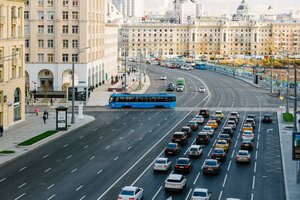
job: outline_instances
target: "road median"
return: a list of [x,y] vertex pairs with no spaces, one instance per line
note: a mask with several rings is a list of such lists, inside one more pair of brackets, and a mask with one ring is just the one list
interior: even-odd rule
[[59,132],[60,131],[54,130],[50,130],[45,132],[44,132],[40,134],[25,141],[18,144],[16,145],[19,147],[27,147],[35,144],[55,134]]

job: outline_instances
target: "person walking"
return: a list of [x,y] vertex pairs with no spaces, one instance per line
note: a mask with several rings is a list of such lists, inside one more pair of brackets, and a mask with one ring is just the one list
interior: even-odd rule
[[3,136],[4,128],[3,130],[3,125],[0,125],[0,137]]
[[45,125],[46,123],[46,119],[47,119],[45,114],[44,116],[43,114],[43,120]]
[[53,106],[53,99],[51,97],[50,102],[51,106]]
[[35,113],[38,117],[38,112],[39,112],[38,108],[36,106]]

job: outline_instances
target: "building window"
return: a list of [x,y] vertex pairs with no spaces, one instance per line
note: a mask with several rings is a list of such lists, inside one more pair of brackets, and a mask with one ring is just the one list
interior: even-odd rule
[[68,34],[68,25],[63,25],[63,32],[64,34]]
[[64,11],[62,12],[63,20],[68,20],[68,12],[67,11]]
[[47,61],[50,62],[54,62],[54,55],[52,54],[48,54],[47,57]]
[[38,11],[38,18],[39,20],[43,20],[44,18],[44,11]]
[[64,62],[68,62],[68,54],[62,54],[62,61]]
[[44,48],[44,40],[38,40],[38,44],[39,48]]
[[29,5],[29,0],[25,0],[25,5]]
[[25,42],[25,47],[28,48],[29,48],[29,39],[26,39]]
[[52,25],[48,25],[48,34],[54,34],[54,26]]
[[68,0],[63,0],[63,6],[68,6]]
[[53,48],[54,46],[54,41],[52,40],[48,40],[48,48]]
[[38,25],[38,33],[43,34],[44,32],[44,26],[42,25]]
[[72,48],[78,48],[78,40],[72,40]]
[[44,6],[44,0],[38,0],[38,6]]
[[72,62],[78,62],[78,54],[72,54]]
[[78,0],[73,0],[73,4],[71,5],[75,6],[78,6]]
[[52,11],[48,11],[48,20],[53,20],[54,18],[54,12]]
[[78,34],[78,27],[79,26],[75,25],[73,26],[72,27],[72,33],[74,34]]
[[68,48],[68,40],[63,40],[63,48]]
[[25,25],[24,28],[24,32],[25,34],[29,34],[30,33],[30,29],[29,25]]
[[24,11],[24,19],[29,19],[29,11]]
[[72,12],[72,19],[74,20],[78,20],[78,12]]
[[48,0],[48,6],[53,6],[53,0]]
[[38,62],[44,62],[44,54],[38,54]]
[[25,62],[29,62],[29,54],[25,54]]

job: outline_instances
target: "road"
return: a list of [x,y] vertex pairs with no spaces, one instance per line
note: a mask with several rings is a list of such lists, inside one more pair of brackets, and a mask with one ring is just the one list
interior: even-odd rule
[[[263,113],[262,109],[272,109],[282,104],[280,100],[271,96],[264,90],[255,88],[247,83],[214,72],[197,70],[189,71],[175,70],[152,66],[148,66],[147,70],[151,80],[151,86],[147,92],[161,92],[165,90],[166,83],[180,77],[186,78],[187,87],[185,92],[177,93],[177,101],[179,110],[109,110],[90,112],[97,120],[42,146],[35,150],[5,165],[0,167],[0,189],[1,199],[105,199],[116,199],[119,192],[123,186],[133,184],[145,188],[145,199],[165,199],[171,196],[175,199],[184,199],[189,197],[193,188],[198,187],[204,187],[210,189],[213,194],[213,199],[224,199],[228,197],[235,197],[243,199],[284,199],[285,195],[276,114],[272,112],[275,122],[271,124],[261,124],[260,119]],[[252,160],[250,165],[236,165],[234,158],[240,144],[240,123],[234,137],[225,163],[222,163],[221,173],[217,176],[203,176],[201,169],[204,159],[210,156],[211,149],[220,129],[215,134],[210,144],[204,148],[203,154],[200,159],[193,160],[194,167],[192,172],[188,175],[188,187],[182,194],[165,193],[163,185],[168,173],[153,174],[152,162],[162,153],[163,149],[170,140],[172,133],[179,130],[195,115],[195,111],[187,109],[204,107],[227,110],[221,126],[223,126],[230,110],[239,109],[242,120],[247,114],[252,113],[256,115],[258,124],[255,133],[255,148],[251,154]],[[180,156],[185,156],[186,150],[195,139],[196,131],[188,143],[182,150]],[[205,85],[208,89],[206,93],[198,93],[199,85]],[[164,81],[159,80],[160,74],[167,74],[168,80]],[[171,157],[174,166],[176,157]]]

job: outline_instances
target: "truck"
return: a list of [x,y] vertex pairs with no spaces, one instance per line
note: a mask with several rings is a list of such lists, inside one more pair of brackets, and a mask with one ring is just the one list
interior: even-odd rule
[[176,82],[176,86],[181,86],[181,85],[185,86],[185,79],[183,78],[177,78]]

